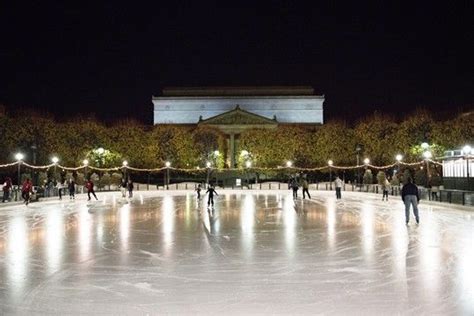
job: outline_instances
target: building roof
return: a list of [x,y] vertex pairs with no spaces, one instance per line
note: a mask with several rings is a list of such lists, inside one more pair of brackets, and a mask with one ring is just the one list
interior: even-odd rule
[[314,89],[310,86],[232,86],[234,87],[226,86],[220,87],[188,87],[184,88],[180,87],[174,87],[164,88],[162,92],[162,96],[283,96],[287,95],[289,96],[314,95]]

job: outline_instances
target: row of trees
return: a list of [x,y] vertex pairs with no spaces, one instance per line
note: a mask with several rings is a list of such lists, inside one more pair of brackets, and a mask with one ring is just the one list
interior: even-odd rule
[[[110,126],[103,124],[92,118],[79,117],[69,121],[58,121],[47,115],[30,112],[11,114],[0,111],[0,163],[13,161],[15,152],[23,152],[26,156],[25,161],[32,163],[34,153],[36,157],[36,164],[49,164],[53,155],[60,157],[60,163],[67,166],[79,166],[85,158],[94,156],[93,150],[102,147],[112,153],[111,158],[101,163],[101,167],[120,166],[123,159],[129,161],[131,166],[142,168],[151,168],[163,166],[165,161],[170,161],[173,167],[186,168],[204,167],[207,161],[214,159],[213,166],[224,167],[224,159],[218,159],[212,154],[217,150],[221,153],[227,152],[227,141],[225,135],[209,127],[169,126],[146,126],[130,120],[120,121]],[[252,160],[252,165],[260,167],[275,167],[283,165],[287,160],[292,160],[297,167],[313,167],[326,165],[329,158],[333,160],[335,165],[356,165],[355,150],[357,144],[362,144],[365,148],[360,158],[369,157],[373,165],[384,165],[393,163],[396,154],[403,154],[405,162],[422,160],[420,144],[425,141],[429,143],[434,156],[441,156],[445,149],[459,148],[474,139],[474,118],[472,114],[466,114],[443,120],[435,120],[427,110],[419,110],[410,114],[402,121],[398,121],[390,116],[375,114],[365,118],[353,126],[340,121],[329,122],[317,128],[281,125],[275,130],[254,129],[243,132],[238,143],[238,152],[247,151]],[[98,159],[92,159],[91,164],[99,164]],[[245,162],[240,158],[240,165]]]

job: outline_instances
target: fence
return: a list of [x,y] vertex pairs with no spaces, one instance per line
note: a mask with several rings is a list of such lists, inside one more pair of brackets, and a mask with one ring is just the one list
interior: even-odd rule
[[[428,189],[423,187],[419,187],[420,199],[428,200],[474,206],[474,191],[452,190],[442,189],[435,193]],[[244,184],[239,186],[235,185],[225,186],[223,184],[219,187],[223,189],[252,190],[289,190],[288,183],[270,181],[253,184]],[[137,183],[134,184],[136,191],[176,190],[195,190],[199,182],[182,182],[162,186],[149,184]],[[381,189],[379,185],[373,184],[370,185],[345,183],[342,189],[343,191],[362,192],[377,194],[381,193]],[[51,197],[58,196],[58,188],[46,189],[35,187],[36,197]],[[335,189],[333,183],[325,182],[313,183],[309,185],[309,190],[314,190],[329,191]],[[10,194],[10,201],[21,201],[21,191],[15,186]],[[400,196],[401,191],[399,186],[392,186],[388,193],[393,196]],[[76,194],[84,193],[84,187],[78,185],[76,188]],[[109,186],[107,191],[115,191],[119,189],[117,186]],[[63,189],[63,195],[68,194],[67,189]],[[206,189],[205,184],[202,189]]]

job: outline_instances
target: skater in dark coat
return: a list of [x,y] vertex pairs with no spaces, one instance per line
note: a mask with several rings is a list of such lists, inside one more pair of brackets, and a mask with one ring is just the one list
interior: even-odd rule
[[415,216],[416,222],[419,223],[419,219],[418,204],[420,199],[419,194],[418,187],[413,183],[411,178],[408,178],[408,183],[403,186],[401,194],[402,200],[404,202],[405,206],[406,224],[410,223],[409,222],[410,214],[410,205],[414,206],[413,207],[413,212]]
[[[298,181],[294,177],[291,181],[290,186],[293,192],[293,198],[296,199],[297,199],[297,197],[299,186]],[[309,196],[309,193],[308,194]]]
[[70,179],[69,183],[68,184],[68,188],[70,199],[75,199],[75,183],[73,179]]
[[302,182],[303,194],[303,199],[305,199],[305,193],[307,194],[309,199],[311,199],[311,197],[308,188],[309,190],[309,185],[307,180],[305,177]]
[[206,194],[209,194],[208,199],[208,206],[210,205],[214,206],[214,193],[217,197],[218,195],[213,186],[211,184],[206,192]]
[[133,183],[131,179],[129,179],[127,187],[128,189],[129,194],[129,198],[132,198],[133,196],[133,191],[134,187]]
[[200,199],[201,197],[200,195],[202,187],[201,188],[201,184],[198,184],[197,189],[196,187],[197,199]]

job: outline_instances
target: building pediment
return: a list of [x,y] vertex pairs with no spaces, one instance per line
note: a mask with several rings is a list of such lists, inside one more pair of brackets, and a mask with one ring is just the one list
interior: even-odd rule
[[235,109],[204,120],[200,119],[199,124],[210,125],[247,125],[272,125],[276,126],[278,124],[275,117],[273,120],[250,112],[243,110],[237,105]]

